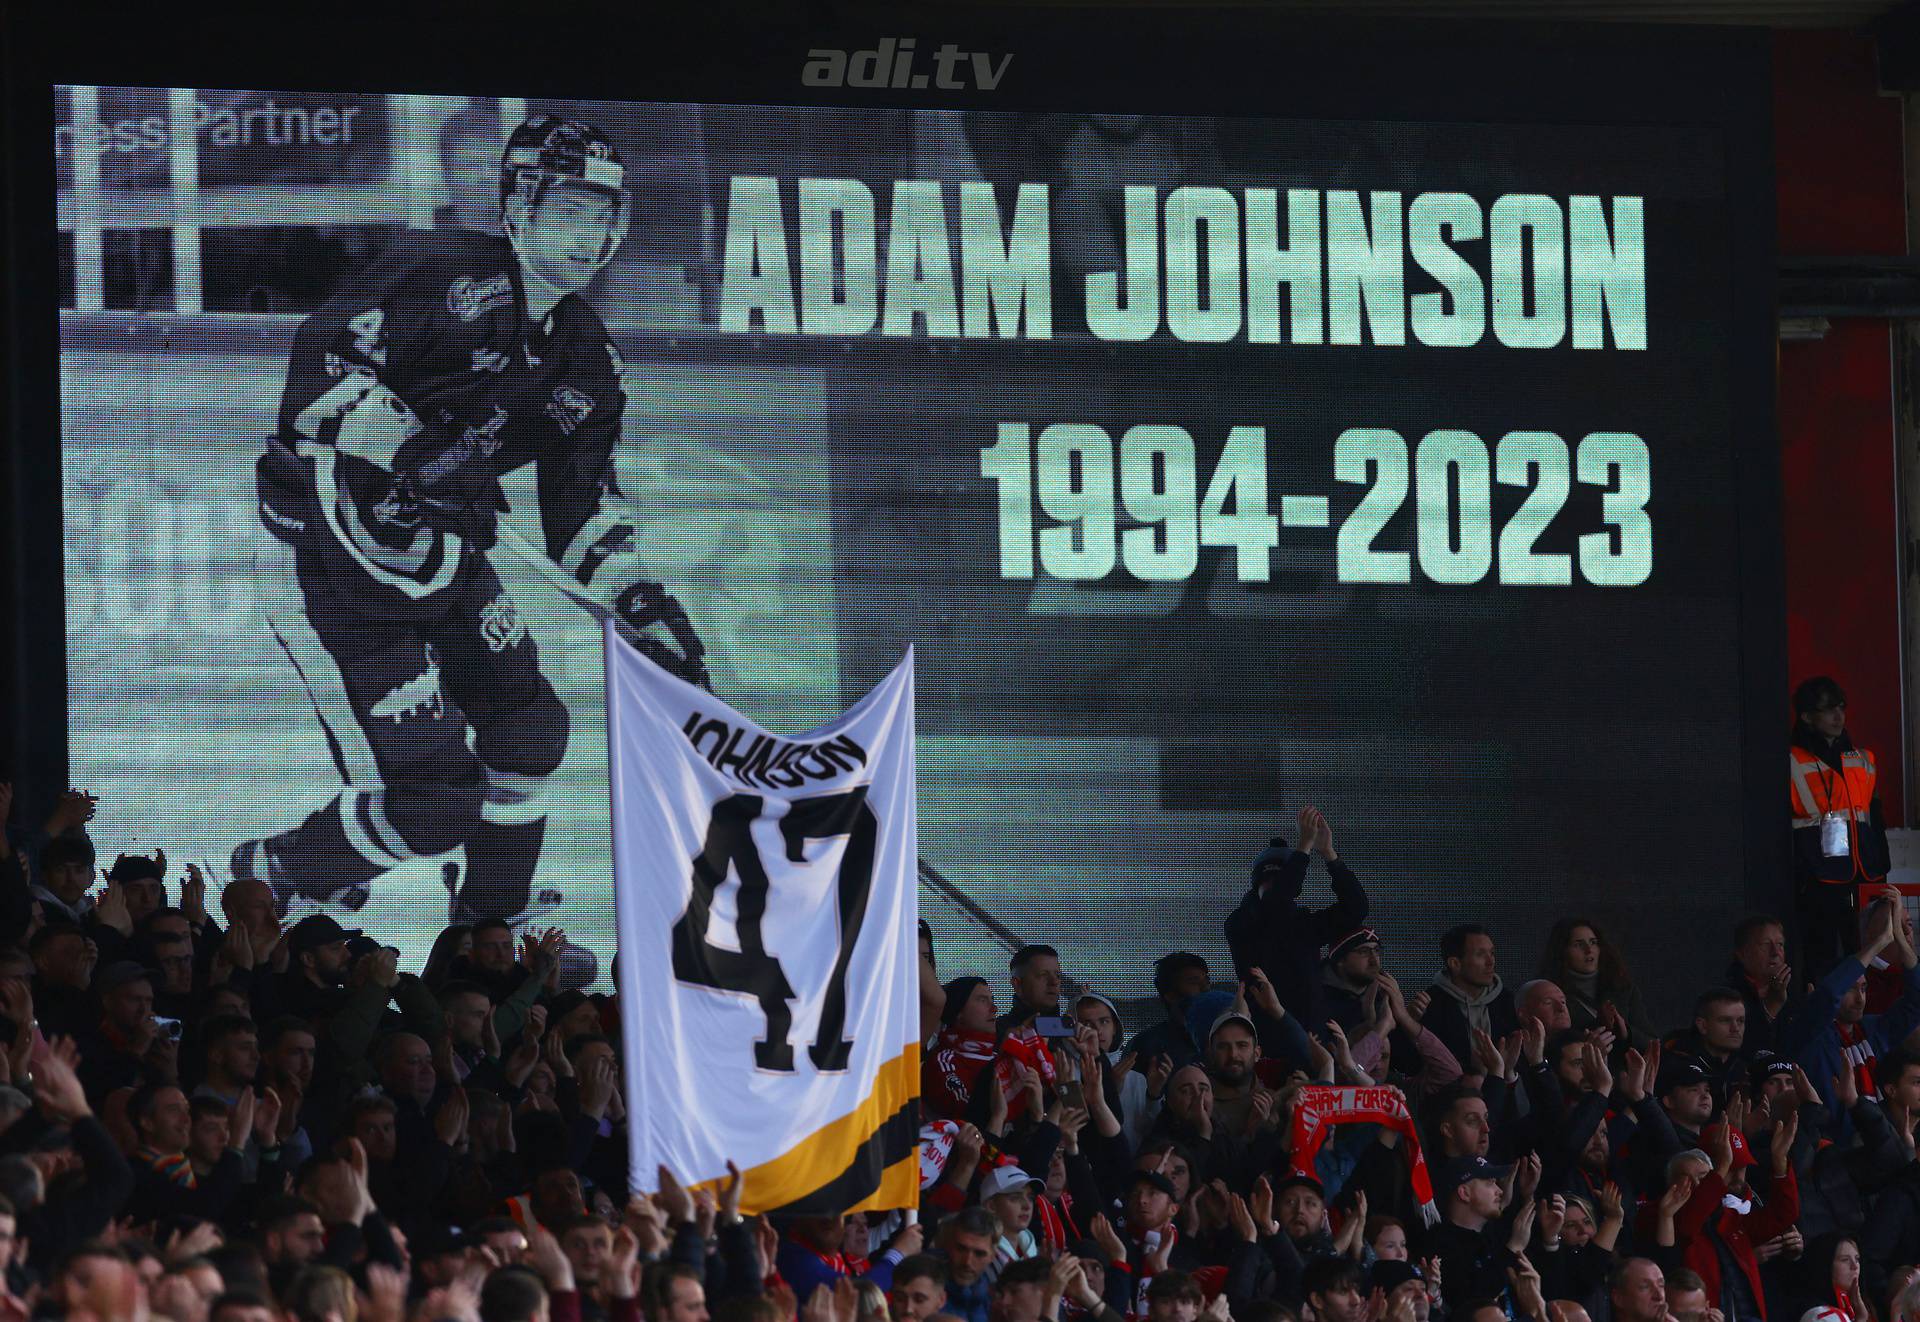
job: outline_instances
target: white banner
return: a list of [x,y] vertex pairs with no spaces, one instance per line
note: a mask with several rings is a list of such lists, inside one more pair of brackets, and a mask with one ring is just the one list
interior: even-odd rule
[[719,1181],[730,1159],[746,1174],[743,1209],[833,1212],[918,1205],[917,848],[912,653],[849,713],[815,730],[791,737],[769,733],[713,695],[669,675],[622,641],[609,621],[605,644],[618,950],[633,1188],[651,1192],[662,1164],[689,1186]]

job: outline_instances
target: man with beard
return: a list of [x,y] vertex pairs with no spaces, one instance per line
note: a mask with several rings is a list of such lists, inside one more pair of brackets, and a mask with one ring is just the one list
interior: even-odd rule
[[[1198,1155],[1197,1183],[1224,1180],[1236,1192],[1246,1194],[1260,1172],[1270,1167],[1285,1137],[1279,1127],[1280,1106],[1275,1095],[1254,1074],[1259,1055],[1250,1018],[1231,1010],[1218,1019],[1209,1035],[1208,1066],[1190,1065],[1175,1071],[1168,1085],[1166,1104],[1155,1124],[1155,1131],[1186,1146]],[[1226,1083],[1232,1103],[1229,1114],[1222,1114],[1215,1090],[1216,1077]]]
[[936,1241],[946,1261],[945,1310],[970,1322],[987,1322],[990,1297],[987,1273],[992,1261],[998,1226],[992,1215],[982,1208],[974,1206],[953,1214],[941,1223]]
[[[1331,827],[1317,807],[1303,807],[1298,818],[1300,848],[1293,849],[1277,836],[1252,864],[1249,890],[1226,920],[1225,932],[1240,980],[1247,981],[1255,967],[1265,969],[1280,1002],[1290,1014],[1313,1026],[1325,1020],[1318,969],[1320,950],[1362,926],[1369,912],[1369,898],[1354,874],[1335,852]],[[1317,854],[1326,864],[1335,899],[1333,904],[1316,912],[1299,903],[1310,857]]]
[[1779,1051],[1803,1066],[1830,1115],[1828,1136],[1842,1142],[1851,1134],[1851,1120],[1845,1107],[1836,1107],[1832,1079],[1844,1070],[1852,1070],[1861,1096],[1876,1100],[1880,1094],[1873,1072],[1874,1060],[1902,1041],[1920,1024],[1920,967],[1908,973],[1905,992],[1890,1010],[1880,1015],[1866,1015],[1866,971],[1897,936],[1896,906],[1901,902],[1897,889],[1877,893],[1873,907],[1861,920],[1870,935],[1856,955],[1843,959],[1817,983],[1795,1017],[1781,1030]]
[[1275,1129],[1281,1116],[1273,1095],[1256,1075],[1261,1053],[1251,1017],[1230,1010],[1214,1021],[1207,1042],[1206,1071],[1212,1084],[1214,1123],[1229,1133],[1251,1139],[1256,1130]]
[[[285,1169],[298,1170],[317,1148],[304,1111],[306,1099],[312,1094],[317,1042],[309,1024],[290,1015],[271,1022],[259,1036],[259,1050],[267,1086],[279,1095],[282,1105],[279,1139],[282,1148],[281,1163]],[[323,1142],[331,1134],[322,1134]]]
[[1474,1061],[1473,1032],[1482,1032],[1497,1043],[1520,1027],[1511,992],[1505,988],[1497,972],[1494,939],[1484,926],[1468,923],[1450,929],[1441,937],[1442,967],[1430,990],[1431,1004],[1422,1022],[1462,1064]]
[[1374,1016],[1368,1002],[1379,994],[1377,980],[1382,968],[1380,955],[1382,942],[1377,930],[1361,926],[1331,942],[1322,974],[1324,1016],[1339,1024],[1351,1036],[1357,1036],[1356,1026],[1362,1031],[1373,1022]]
[[1162,1058],[1167,1062],[1161,1072],[1162,1082],[1171,1071],[1200,1059],[1202,1051],[1187,1024],[1188,1011],[1193,1002],[1211,989],[1210,968],[1202,956],[1179,950],[1163,956],[1154,965],[1154,987],[1165,1017],[1137,1033],[1126,1049],[1137,1059],[1136,1069],[1144,1073],[1153,1069]]

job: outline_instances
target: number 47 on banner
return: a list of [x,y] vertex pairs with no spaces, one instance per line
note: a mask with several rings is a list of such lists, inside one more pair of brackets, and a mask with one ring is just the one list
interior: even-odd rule
[[[778,959],[766,952],[762,931],[772,881],[751,833],[766,804],[760,795],[735,794],[715,804],[701,853],[692,862],[692,887],[688,902],[672,933],[672,967],[679,982],[755,997],[766,1017],[766,1034],[755,1045],[756,1065],[766,1071],[791,1072],[795,1069],[791,1035],[796,994]],[[845,1071],[854,1044],[845,1038],[848,968],[868,906],[878,826],[863,785],[838,793],[791,800],[780,824],[788,864],[806,865],[805,846],[809,841],[848,837],[834,886],[838,919],[837,951],[809,1055],[818,1071]],[[732,869],[739,879],[736,925],[738,951],[714,945],[708,935],[714,896]]]

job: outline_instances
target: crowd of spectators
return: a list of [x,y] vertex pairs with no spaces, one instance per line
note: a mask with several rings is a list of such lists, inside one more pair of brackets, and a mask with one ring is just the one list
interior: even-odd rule
[[[1117,1001],[1075,987],[1055,948],[1030,944],[988,977],[946,969],[922,926],[920,1010],[924,1034],[920,1207],[843,1216],[741,1216],[738,1174],[690,1188],[662,1169],[630,1198],[615,998],[558,988],[559,932],[518,932],[501,921],[448,928],[428,951],[396,952],[320,913],[285,922],[265,885],[171,876],[164,855],[95,858],[92,796],[69,791],[45,823],[0,841],[0,1316],[190,1322],[599,1319],[746,1322],[1351,1322],[1911,1322],[1920,1319],[1920,1049],[1920,977],[1909,916],[1892,887],[1865,892],[1856,952],[1825,969],[1790,969],[1788,925],[1765,914],[1738,923],[1721,980],[1701,989],[1686,1024],[1655,1024],[1617,941],[1581,916],[1554,923],[1531,977],[1509,984],[1493,930],[1466,924],[1444,934],[1432,975],[1373,918],[1367,893],[1315,809],[1254,858],[1242,899],[1221,911],[1233,969],[1179,951],[1157,960],[1151,1021],[1127,1024]],[[1331,901],[1305,899],[1318,860]]]

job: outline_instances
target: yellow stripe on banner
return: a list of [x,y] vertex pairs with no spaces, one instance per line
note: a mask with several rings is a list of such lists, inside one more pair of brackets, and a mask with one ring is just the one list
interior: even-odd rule
[[873,1195],[846,1210],[850,1213],[901,1209],[918,1207],[920,1200],[920,1164],[917,1144],[913,1151],[884,1171],[878,1188]]
[[[745,1170],[740,1209],[750,1215],[778,1208],[801,1198],[844,1173],[860,1149],[901,1107],[920,1093],[920,1047],[916,1042],[878,1069],[873,1091],[846,1115],[813,1132],[781,1156]],[[894,1195],[901,1186],[897,1172],[911,1165],[912,1190],[901,1202],[882,1203],[869,1199],[863,1206],[902,1207],[918,1205],[918,1155],[916,1149],[911,1162],[904,1160],[885,1170],[879,1191]],[[724,1176],[693,1187],[712,1190],[716,1198],[725,1184]]]

